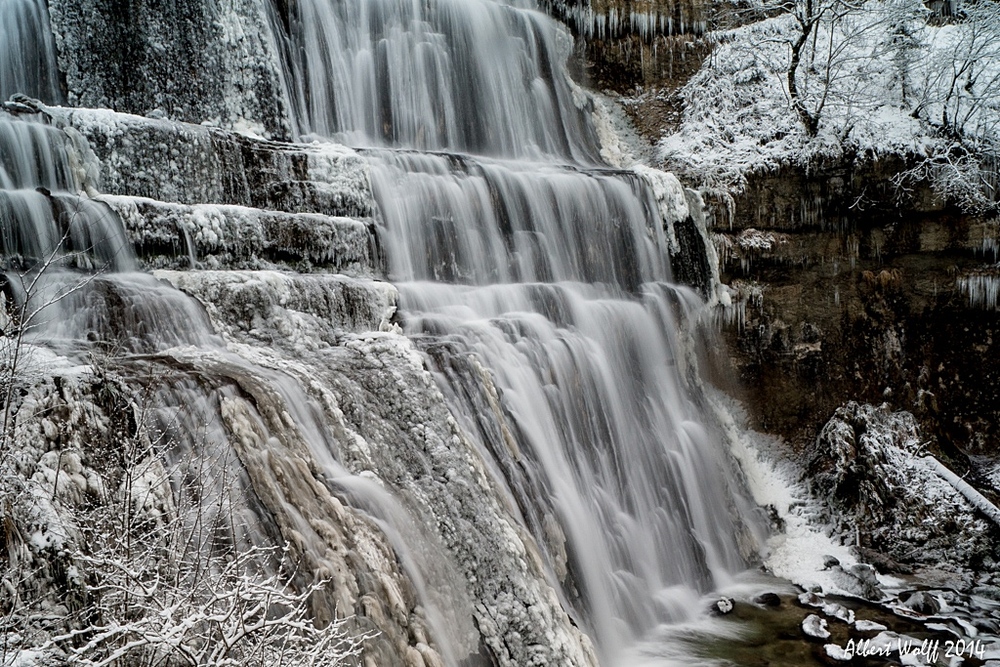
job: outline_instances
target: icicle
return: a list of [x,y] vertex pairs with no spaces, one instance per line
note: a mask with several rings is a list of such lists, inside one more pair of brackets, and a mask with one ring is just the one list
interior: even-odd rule
[[967,296],[970,307],[988,310],[996,310],[1000,299],[1000,275],[983,273],[960,276],[957,280],[957,284],[962,293]]

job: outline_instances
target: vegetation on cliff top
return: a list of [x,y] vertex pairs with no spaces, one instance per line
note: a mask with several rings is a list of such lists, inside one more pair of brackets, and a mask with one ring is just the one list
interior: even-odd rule
[[895,178],[902,189],[918,181],[929,181],[940,197],[968,211],[983,213],[997,208],[995,166],[1000,144],[1000,4],[979,0],[965,3],[947,20],[932,14],[920,0],[870,0],[864,3],[841,0],[792,0],[752,9],[770,17],[733,30],[712,33],[717,48],[682,91],[686,104],[681,129],[659,142],[660,158],[672,169],[711,186],[742,190],[749,175],[794,165],[806,168],[821,162],[901,156],[913,167]]

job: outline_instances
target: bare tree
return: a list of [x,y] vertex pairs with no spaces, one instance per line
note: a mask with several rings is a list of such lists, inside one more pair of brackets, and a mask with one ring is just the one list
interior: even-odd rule
[[[30,580],[53,576],[37,561],[20,573],[10,559],[3,580],[9,594],[0,596],[4,614],[0,619],[0,665],[16,664],[25,653],[38,653],[58,663],[95,667],[140,667],[278,665],[306,667],[354,662],[370,635],[352,632],[350,620],[341,618],[323,626],[314,622],[311,609],[312,598],[330,584],[323,579],[297,586],[309,574],[298,572],[291,549],[241,544],[232,509],[237,486],[227,476],[227,461],[193,461],[185,469],[185,485],[175,488],[170,481],[177,475],[163,466],[163,449],[170,444],[148,434],[140,407],[134,404],[137,431],[129,438],[95,446],[120,450],[121,462],[102,472],[97,492],[85,497],[75,494],[69,474],[79,475],[79,460],[60,479],[63,451],[47,478],[35,476],[19,486],[27,494],[61,507],[64,540],[58,547],[61,573],[60,598],[78,600],[54,616],[45,612],[50,603],[23,593],[33,591]],[[106,428],[107,412],[97,405],[82,408],[93,413],[90,428]],[[126,384],[106,368],[92,385]],[[8,549],[21,549],[14,541],[29,539],[21,528],[19,537],[5,530]],[[36,633],[41,642],[24,634],[26,628],[40,624],[48,629]],[[18,413],[18,420],[37,418],[34,414]],[[38,489],[40,478],[52,489]]]
[[936,131],[938,140],[914,166],[895,177],[896,185],[905,190],[920,182],[930,183],[939,197],[970,213],[991,214],[998,211],[998,167],[1000,163],[1000,3],[983,0],[972,0],[963,4],[947,27],[934,29],[929,43],[924,46],[920,65],[913,68],[916,74],[913,116],[922,119]]

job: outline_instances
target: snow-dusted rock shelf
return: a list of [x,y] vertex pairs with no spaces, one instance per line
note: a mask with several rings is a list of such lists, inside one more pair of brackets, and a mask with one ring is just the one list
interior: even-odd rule
[[293,268],[300,271],[328,271],[358,275],[372,275],[380,273],[377,245],[373,221],[306,213],[290,213],[235,206],[208,204],[189,205],[168,203],[143,198],[104,195],[99,198],[117,213],[142,262],[150,268]]
[[301,144],[281,143],[204,126],[123,114],[105,110],[46,108],[56,124],[85,137],[100,167],[91,176],[99,185],[100,191],[110,194],[146,197],[163,201],[191,204],[230,204],[270,210],[363,218],[372,216],[374,205],[370,189],[367,163],[354,151],[338,144],[326,143]]
[[[335,333],[389,330],[390,321],[396,309],[397,291],[389,283],[357,280],[337,275],[306,275],[268,271],[158,271],[153,275],[167,281],[204,304],[217,327],[228,328],[233,327],[262,336],[273,335],[277,332],[303,326],[305,318],[314,323],[313,329],[328,329]],[[318,335],[330,332],[314,331]]]

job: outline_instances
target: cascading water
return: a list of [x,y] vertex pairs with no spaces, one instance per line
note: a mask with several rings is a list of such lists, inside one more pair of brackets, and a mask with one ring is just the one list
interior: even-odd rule
[[[688,617],[698,595],[742,563],[735,537],[739,532],[739,496],[685,366],[688,355],[680,330],[697,309],[694,294],[669,284],[668,239],[651,188],[636,174],[573,167],[551,162],[501,162],[456,155],[371,151],[373,187],[382,215],[381,235],[391,277],[400,287],[404,327],[434,358],[453,409],[479,437],[480,450],[506,485],[539,543],[545,545],[551,575],[598,642],[603,659],[614,664],[650,627]],[[544,155],[588,161],[594,154],[537,137],[561,137],[559,119],[579,117],[562,70],[567,50],[555,44],[564,35],[532,11],[489,2],[415,4],[383,1],[367,3],[358,11],[321,3],[331,14],[305,23],[328,30],[322,49],[317,35],[303,32],[307,67],[337,63],[308,87],[336,101],[336,126],[313,111],[308,115],[319,132],[354,130],[372,140],[418,148],[446,148],[507,156]],[[503,404],[484,415],[483,376],[449,357],[471,355],[486,368]],[[525,56],[546,74],[508,76],[524,67]],[[472,86],[450,87],[457,73],[474,76]],[[472,90],[466,104],[455,104],[453,90]],[[532,26],[532,39],[523,39],[520,26]],[[590,129],[569,140],[590,142]],[[522,100],[538,115],[523,115]]]
[[[379,153],[373,156],[373,183],[383,214],[383,236],[392,278],[399,284],[405,328],[432,356],[454,410],[478,438],[483,457],[491,460],[540,544],[545,545],[551,575],[594,638],[606,664],[617,664],[646,632],[662,623],[688,619],[701,593],[716,586],[744,563],[739,553],[740,501],[726,459],[700,402],[685,333],[701,304],[692,291],[670,284],[666,237],[656,201],[645,181],[633,172],[587,171],[556,165],[480,161],[467,157]],[[490,411],[483,386],[485,371],[503,403]],[[469,364],[454,358],[472,354],[486,370],[477,374]]]
[[597,160],[596,141],[562,69],[573,39],[543,14],[489,1],[441,0],[429,3],[406,0],[366,0],[350,3],[306,0],[296,3],[292,32],[295,95],[306,130],[325,136],[340,136],[350,143],[403,146],[427,150],[446,149],[519,156],[559,155],[578,160]]
[[[57,254],[72,266],[73,290],[42,285],[31,298],[54,302],[35,342],[75,356],[78,347],[117,344],[137,388],[159,377],[144,393],[153,427],[176,446],[165,454],[190,478],[191,452],[205,452],[226,471],[208,493],[232,518],[229,539],[251,543],[288,540],[305,571],[332,578],[335,592],[323,614],[351,608],[383,633],[369,649],[377,664],[413,664],[415,650],[427,664],[592,664],[593,656],[574,624],[594,638],[602,664],[624,664],[655,627],[696,615],[697,599],[743,565],[739,540],[751,519],[702,398],[693,362],[698,299],[691,290],[672,284],[663,197],[638,173],[599,166],[597,134],[588,120],[592,103],[563,72],[571,38],[529,2],[366,0],[360,3],[302,0],[266,17],[285,56],[284,77],[301,131],[363,146],[378,212],[378,239],[399,294],[400,321],[415,346],[391,332],[396,290],[332,277],[266,272],[185,271],[158,275],[204,303],[137,272],[119,220],[107,205],[78,196],[80,156],[67,154],[68,139],[46,123],[0,120],[0,214],[4,214],[3,251],[9,268],[25,273]],[[199,265],[191,225],[178,226],[191,270]],[[686,211],[683,190],[676,186],[670,207]]]
[[17,122],[0,117],[0,214],[4,223],[0,233],[0,244],[6,269],[19,268],[28,273],[50,267],[54,270],[71,266],[83,269],[108,268],[117,271],[133,270],[135,264],[119,220],[105,205],[77,196],[76,180],[62,133],[46,125]]
[[44,0],[9,0],[0,4],[0,101],[7,100],[11,95],[19,93],[51,103],[57,103],[62,100],[56,64],[56,52],[49,25],[48,11]]

